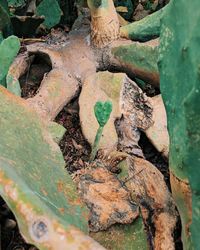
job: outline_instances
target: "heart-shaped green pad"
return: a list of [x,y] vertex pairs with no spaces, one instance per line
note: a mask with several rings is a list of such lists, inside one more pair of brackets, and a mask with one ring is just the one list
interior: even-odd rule
[[108,101],[104,102],[99,101],[95,103],[94,110],[95,116],[100,126],[100,127],[104,127],[108,120],[109,120],[111,112],[112,112],[112,102]]

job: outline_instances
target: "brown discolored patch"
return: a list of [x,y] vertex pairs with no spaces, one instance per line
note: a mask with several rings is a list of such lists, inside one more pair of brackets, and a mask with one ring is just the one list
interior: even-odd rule
[[155,233],[155,237],[154,241],[155,245],[155,250],[174,250],[175,248],[175,246],[171,243],[175,240],[173,240],[172,232],[173,232],[176,225],[176,220],[174,220],[174,217],[169,215],[165,213],[161,213],[156,216],[155,215],[154,221],[156,230]]
[[92,44],[98,48],[102,48],[107,46],[113,41],[118,39],[119,37],[119,22],[117,14],[114,6],[113,1],[109,1],[104,5],[107,5],[99,8],[92,7],[93,4],[90,5],[90,0],[89,3],[89,7],[91,11],[91,36]]
[[41,192],[46,196],[48,195],[47,191],[43,188],[41,188]]
[[[149,162],[141,158],[134,157],[128,158],[129,174],[130,178],[133,177],[128,184],[128,187],[131,193],[141,207],[142,216],[148,229],[148,232],[151,236],[151,243],[155,249],[159,250],[170,249],[175,249],[173,234],[176,226],[177,218],[177,213],[174,200],[173,200],[171,195],[164,180],[163,176],[157,168]],[[167,246],[167,248],[164,247]]]
[[59,208],[59,211],[64,214],[65,210],[64,208]]
[[62,181],[58,181],[57,184],[57,188],[58,192],[63,192],[64,188],[64,183]]
[[175,200],[181,216],[182,222],[182,228],[183,228],[182,232],[185,237],[190,237],[190,226],[192,222],[192,193],[188,181],[183,179],[179,179],[178,177],[174,175],[172,171],[170,173],[170,180],[172,189],[172,193]]
[[89,220],[90,230],[94,232],[101,230],[104,230],[110,226],[116,223],[120,223],[124,224],[131,223],[138,215],[138,209],[136,205],[131,202],[129,193],[125,187],[121,183],[117,178],[117,177],[110,172],[104,167],[93,164],[91,168],[86,169],[83,174],[79,176],[78,184],[78,188],[81,195],[90,210],[90,216]]

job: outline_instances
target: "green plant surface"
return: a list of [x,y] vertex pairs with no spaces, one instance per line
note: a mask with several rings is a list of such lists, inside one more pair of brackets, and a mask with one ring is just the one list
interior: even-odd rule
[[59,144],[60,141],[64,135],[66,131],[66,128],[65,128],[61,125],[55,122],[50,122],[48,127],[49,129],[49,133],[50,131],[51,135],[55,142]]
[[102,102],[101,103],[100,101],[95,104],[94,109],[95,116],[98,122],[100,127],[104,127],[108,121],[110,117],[110,115],[112,111],[112,103],[110,101]]
[[0,33],[1,31],[4,36],[4,37],[8,37],[7,36],[12,34],[12,27],[10,19],[8,5],[6,0],[1,0],[0,3]]
[[2,86],[6,87],[6,76],[8,72],[9,68],[12,63],[14,59],[17,55],[19,51],[20,47],[20,43],[19,39],[15,36],[11,36],[1,42],[0,47],[0,85],[4,85]]
[[36,10],[36,14],[39,16],[43,16],[45,17],[45,21],[43,23],[44,26],[48,29],[52,28],[60,22],[62,12],[58,3],[57,0],[44,0],[37,6]]
[[131,71],[138,78],[151,83],[158,86],[159,82],[159,76],[157,63],[158,59],[158,47],[153,47],[145,45],[137,44],[138,43],[133,43],[129,45],[122,45],[114,47],[113,47],[111,52],[114,57],[118,62],[119,66],[116,66],[120,69],[128,73],[129,72]]
[[148,248],[146,236],[142,219],[143,218],[139,217],[134,221],[134,223],[127,225],[115,225],[105,231],[103,231],[95,233],[90,233],[91,236],[98,242],[107,249],[114,250],[147,250]]
[[110,117],[110,115],[112,111],[112,104],[110,101],[102,102],[99,101],[98,103],[97,101],[94,107],[94,110],[95,116],[97,120],[99,125],[94,142],[94,143],[92,146],[92,150],[90,158],[90,161],[93,161],[95,158],[99,145],[100,140],[102,135],[103,129],[106,124],[108,121]]
[[160,34],[160,21],[163,16],[164,16],[166,11],[168,7],[168,5],[158,11],[153,13],[154,14],[149,15],[141,20],[132,23],[121,27],[120,30],[120,35],[123,37],[129,38],[129,39],[137,41],[142,41],[142,42],[150,40],[159,36]]
[[87,0],[87,1],[89,8],[93,10],[99,8],[107,8],[108,6],[108,4],[109,0]]
[[[200,169],[199,165],[200,153],[200,132],[199,128],[200,122],[200,110],[199,106],[200,92],[200,54],[199,45],[200,37],[199,28],[200,22],[199,1],[195,0],[191,2],[184,0],[177,1],[171,0],[169,6],[168,12],[163,18],[162,22],[159,66],[161,82],[161,89],[167,113],[168,123],[168,127],[170,138],[170,168],[172,173],[177,179],[181,183],[188,186],[188,190],[185,194],[190,198],[190,191],[192,196],[192,200],[191,205],[181,197],[183,196],[176,194],[182,190],[175,190],[174,197],[180,197],[176,200],[182,221],[182,233],[184,249],[199,249],[200,215],[200,187],[199,183]],[[187,214],[192,215],[189,221],[184,213],[187,207]],[[192,211],[189,207],[192,206]]]
[[14,79],[12,75],[9,74],[9,71],[6,77],[6,86],[9,91],[18,96],[21,96],[21,87],[19,82],[18,79]]
[[[77,194],[76,188],[64,167],[65,165],[62,154],[59,148],[52,138],[48,130],[47,124],[39,120],[38,116],[32,110],[25,105],[25,101],[18,97],[13,95],[4,88],[0,86],[0,115],[1,119],[0,128],[0,193],[12,210],[16,217],[21,231],[27,241],[33,243],[41,249],[49,249],[47,244],[52,244],[53,240],[59,240],[60,233],[64,235],[69,244],[75,243],[77,244],[81,243],[81,238],[77,240],[72,231],[77,229],[77,238],[79,238],[79,229],[86,233],[88,232],[88,211],[81,202]],[[41,237],[34,233],[34,228],[38,221],[41,221],[47,229],[49,235],[45,233]],[[52,249],[57,249],[52,245]]]
[[27,2],[26,0],[7,0],[9,7],[17,8],[21,8],[25,6]]
[[128,20],[131,19],[133,12],[133,5],[132,0],[116,0],[118,1],[114,1],[115,5],[115,7],[124,7],[128,10],[124,12],[121,12],[119,8],[118,9],[116,8],[118,12],[119,12],[122,17]]

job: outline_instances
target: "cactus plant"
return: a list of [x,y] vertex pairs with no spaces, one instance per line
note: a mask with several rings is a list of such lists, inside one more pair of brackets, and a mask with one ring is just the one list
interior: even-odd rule
[[[115,63],[114,67],[119,70],[119,69],[132,76],[137,76],[141,79],[151,83],[152,84],[158,87],[159,83],[159,77],[157,64],[158,56],[158,49],[156,45],[155,47],[143,45],[135,43],[130,43],[132,44],[124,45],[119,45],[113,46],[111,53],[112,53],[114,63]],[[129,72],[131,71],[132,73]]]
[[[77,196],[72,182],[68,174],[64,172],[64,164],[62,156],[54,140],[58,142],[64,132],[63,128],[51,123],[64,106],[77,95],[83,82],[93,75],[99,76],[99,71],[104,71],[118,66],[117,70],[124,71],[128,69],[127,73],[145,80],[154,81],[157,85],[159,80],[157,66],[157,49],[148,48],[146,44],[141,45],[128,41],[128,46],[121,46],[121,40],[116,41],[120,35],[118,18],[112,0],[88,0],[88,4],[91,11],[91,36],[89,35],[88,15],[84,16],[84,12],[81,20],[88,20],[82,24],[76,23],[69,34],[70,43],[65,43],[60,48],[43,44],[33,44],[26,47],[29,55],[44,55],[51,61],[52,69],[44,78],[38,92],[34,97],[23,100],[13,95],[1,87],[0,92],[0,101],[3,107],[1,111],[1,123],[0,162],[1,166],[0,187],[0,192],[13,210],[19,223],[20,228],[27,241],[33,243],[41,249],[59,249],[58,245],[63,249],[77,249],[84,240],[90,247],[83,245],[87,249],[103,249],[89,238],[81,233],[77,228],[87,232],[87,217],[81,217],[87,211],[82,203],[78,203]],[[109,88],[114,89],[113,82],[105,81],[105,92]],[[98,118],[100,127],[104,126],[110,115],[106,114],[107,120]],[[27,68],[26,66],[18,73],[16,79],[11,77],[11,82],[17,80]],[[43,239],[37,239],[37,230],[42,228]],[[93,160],[98,147],[97,142],[92,155]],[[50,225],[50,237],[46,240],[48,228]],[[18,200],[22,200],[21,205],[20,210],[17,204]],[[116,231],[115,237],[120,233],[121,229]],[[107,247],[114,246],[115,240]],[[63,242],[57,244],[61,236]],[[21,209],[25,218],[22,221]],[[15,143],[22,139],[21,145]],[[111,96],[115,95],[115,92],[111,91]],[[14,199],[16,193],[19,199]],[[171,226],[169,233],[174,230]],[[125,243],[122,241],[121,250]],[[91,43],[88,41],[89,37],[91,37]],[[160,230],[156,238],[159,238]],[[18,67],[16,61],[14,66]],[[111,99],[109,97],[101,100]],[[100,136],[98,136],[96,142],[99,140]],[[128,56],[134,52],[134,55]],[[127,230],[129,235],[131,231]],[[75,239],[73,244],[71,240]],[[142,229],[143,239],[144,234]]]
[[10,66],[17,54],[20,48],[20,43],[18,38],[14,36],[11,36],[1,42],[0,47],[0,85],[2,85],[6,87],[6,76],[8,72]]
[[0,193],[10,207],[13,211],[18,221],[20,229],[26,240],[34,244],[40,249],[79,249],[83,242],[90,244],[82,249],[104,249],[79,230],[88,233],[87,210],[81,202],[71,178],[64,169],[64,161],[59,148],[53,141],[48,132],[47,124],[39,119],[36,113],[31,109],[25,105],[25,101],[18,97],[16,97],[2,87],[0,87],[0,115],[1,119],[0,132],[1,141],[0,144]]
[[167,11],[168,5],[163,8],[137,22],[134,22],[130,24],[124,26],[120,28],[120,35],[123,37],[131,39],[131,40],[142,41],[142,42],[150,40],[154,38],[159,37],[160,33],[160,21]]
[[1,0],[0,5],[0,33],[2,32],[5,37],[7,37],[7,36],[12,34],[12,27],[10,19],[8,5],[6,0]]
[[[53,27],[54,26],[59,23],[61,16],[61,14],[62,12],[58,3],[57,0],[44,0],[37,6],[36,11],[37,15],[41,16],[45,16],[45,20],[43,23],[44,26],[49,29]],[[51,6],[51,8],[48,7]]]
[[95,116],[98,122],[99,126],[98,130],[97,131],[93,146],[92,145],[92,150],[90,158],[90,161],[93,161],[95,158],[98,148],[99,142],[101,138],[104,126],[105,126],[109,118],[112,111],[112,103],[109,101],[105,102],[97,102],[94,107],[94,110]]
[[200,72],[199,74],[200,56],[199,44],[200,38],[199,28],[200,22],[199,1],[197,0],[190,2],[183,0],[178,1],[172,0],[169,4],[169,8],[166,15],[163,18],[161,31],[160,58],[159,66],[161,81],[161,89],[167,113],[168,121],[168,126],[170,138],[170,164],[172,192],[177,204],[181,216],[182,224],[182,233],[184,249],[199,249],[200,213],[200,191],[199,178],[200,174],[199,161],[200,155],[199,151],[200,145],[199,119],[200,115],[199,103],[200,93]]

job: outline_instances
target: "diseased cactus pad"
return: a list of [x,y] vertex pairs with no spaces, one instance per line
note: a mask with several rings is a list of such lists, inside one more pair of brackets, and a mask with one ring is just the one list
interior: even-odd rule
[[105,101],[107,102],[97,102],[95,105],[94,110],[96,118],[98,122],[101,127],[104,127],[107,122],[109,119],[110,115],[112,111],[112,103],[109,101]]
[[[44,124],[33,111],[27,106],[25,101],[20,98],[13,95],[4,88],[0,87],[0,161],[0,194],[5,200],[14,213],[18,221],[21,232],[27,241],[32,243],[41,249],[50,249],[42,244],[49,245],[54,249],[58,249],[54,245],[56,240],[60,239],[61,235],[65,235],[63,241],[64,245],[69,239],[67,233],[73,236],[76,244],[81,244],[80,238],[76,242],[76,238],[83,234],[76,227],[87,233],[88,232],[87,217],[87,210],[81,202],[79,198],[75,187],[70,177],[64,168],[65,164],[60,150],[58,146],[53,140],[47,128],[48,124]],[[39,237],[35,231],[42,225],[46,228]],[[77,232],[73,234],[71,230],[76,230]],[[76,249],[69,245],[69,249]]]

